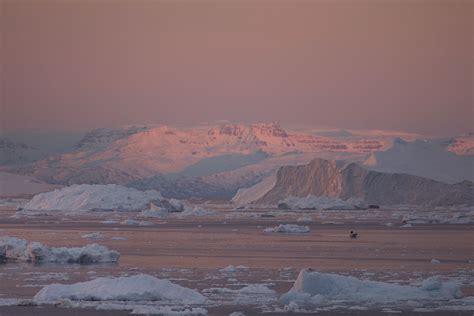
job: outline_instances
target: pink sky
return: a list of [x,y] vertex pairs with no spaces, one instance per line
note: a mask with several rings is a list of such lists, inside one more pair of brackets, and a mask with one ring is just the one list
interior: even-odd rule
[[6,129],[33,128],[75,129],[148,123],[191,124],[222,119],[236,121],[279,121],[285,125],[301,124],[356,128],[394,129],[443,135],[467,132],[474,126],[473,83],[473,36],[474,6],[473,1],[408,1],[235,1],[50,1],[6,0],[1,3],[0,29],[2,37],[1,52],[1,128]]

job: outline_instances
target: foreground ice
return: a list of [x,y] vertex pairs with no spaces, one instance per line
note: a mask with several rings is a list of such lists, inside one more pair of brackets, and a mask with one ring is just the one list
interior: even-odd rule
[[44,211],[54,210],[71,211],[92,211],[96,210],[103,211],[111,210],[126,211],[138,211],[144,209],[151,201],[164,199],[159,192],[154,190],[146,191],[139,191],[135,189],[113,184],[103,185],[89,185],[83,184],[81,185],[76,185],[37,195],[28,203],[23,208],[27,210]]
[[279,233],[306,233],[310,232],[310,230],[308,226],[304,226],[293,224],[280,224],[279,226],[271,228],[268,228],[264,229],[265,234],[266,233],[270,233],[274,232]]
[[412,300],[421,301],[426,300],[441,301],[462,298],[463,295],[460,289],[460,285],[455,282],[442,282],[440,277],[434,276],[423,281],[420,287],[408,286],[376,281],[361,280],[354,277],[323,273],[312,271],[308,269],[300,270],[299,275],[291,290],[281,296],[281,300],[287,302],[293,301],[314,304],[319,304],[327,300],[336,300],[372,304],[389,303]]
[[95,244],[91,244],[81,247],[48,247],[38,242],[29,242],[26,240],[6,236],[1,238],[0,239],[0,259],[7,260],[12,260],[38,262],[78,263],[84,264],[91,263],[116,262],[118,261],[120,254],[116,251],[110,250],[106,247]]
[[152,276],[143,274],[126,277],[110,278],[104,277],[95,279],[91,281],[77,283],[68,285],[60,284],[54,284],[46,286],[34,296],[35,303],[53,303],[67,299],[74,301],[169,301],[184,304],[202,304],[206,302],[206,298],[197,291],[177,285],[165,279],[158,279]]
[[275,291],[262,284],[253,284],[246,286],[238,290],[231,289],[227,288],[214,288],[204,289],[203,292],[208,293],[230,293],[251,294],[268,294],[272,295],[277,293]]
[[363,209],[367,207],[362,200],[358,199],[353,199],[343,200],[339,198],[321,197],[310,195],[306,197],[297,197],[291,196],[283,200],[279,201],[278,208],[283,209],[299,209],[322,210],[346,210]]

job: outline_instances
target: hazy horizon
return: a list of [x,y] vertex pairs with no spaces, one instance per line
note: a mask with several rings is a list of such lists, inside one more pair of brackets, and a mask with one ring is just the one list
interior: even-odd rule
[[284,127],[303,126],[320,126],[344,129],[371,129],[394,130],[441,136],[455,135],[472,132],[474,112],[473,99],[473,35],[474,3],[467,1],[411,1],[378,3],[370,1],[307,2],[263,1],[235,2],[200,1],[167,2],[125,1],[105,2],[7,1],[0,4],[1,57],[1,134],[19,131],[86,131],[94,128],[130,125],[166,124],[174,126],[195,126],[204,121],[261,122],[279,121]]

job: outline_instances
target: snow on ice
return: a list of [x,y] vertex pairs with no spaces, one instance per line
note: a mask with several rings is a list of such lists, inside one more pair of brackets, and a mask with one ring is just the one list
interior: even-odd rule
[[92,233],[81,235],[82,238],[94,240],[99,240],[104,239],[104,234],[101,232],[92,232]]
[[243,271],[250,269],[247,266],[241,265],[236,266],[232,265],[228,265],[228,266],[219,270],[222,273],[232,273],[236,272],[240,270],[245,270]]
[[116,262],[118,261],[120,254],[116,251],[110,250],[106,247],[95,244],[91,244],[80,247],[48,247],[38,242],[29,242],[26,240],[6,236],[1,238],[0,239],[0,259],[7,260],[12,260],[38,262],[78,263],[86,264],[89,263]]
[[144,191],[139,191],[135,189],[113,184],[103,185],[93,185],[81,184],[68,187],[50,192],[39,194],[33,197],[33,199],[23,207],[27,210],[46,211],[54,210],[69,211],[105,211],[109,210],[128,211],[138,211],[146,208],[150,201],[159,200],[164,199],[159,192],[154,190]]
[[89,281],[66,285],[64,284],[54,284],[46,286],[37,293],[34,297],[34,301],[38,303],[52,303],[67,299],[74,301],[167,301],[184,304],[203,304],[207,301],[204,296],[195,290],[183,287],[173,283],[165,279],[158,279],[152,276],[145,274],[140,274],[132,276],[114,278],[102,277]]
[[322,273],[306,269],[302,269],[292,288],[286,293],[281,296],[281,300],[285,302],[291,301],[308,303],[319,304],[327,300],[338,300],[371,304],[388,303],[413,300],[421,301],[425,300],[446,301],[454,299],[461,299],[463,295],[460,289],[460,284],[452,281],[443,282],[440,277],[436,276],[431,277],[423,281],[420,287],[409,286],[376,281],[361,280],[351,276],[345,276],[334,274]]

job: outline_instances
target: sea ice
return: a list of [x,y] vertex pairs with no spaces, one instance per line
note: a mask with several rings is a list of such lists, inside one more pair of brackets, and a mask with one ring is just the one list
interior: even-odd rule
[[132,276],[115,278],[103,277],[89,281],[72,284],[54,284],[46,286],[37,293],[34,297],[34,301],[38,303],[52,303],[67,299],[74,301],[165,301],[178,302],[182,304],[202,304],[206,302],[206,298],[197,291],[177,285],[165,279],[158,279],[152,276],[145,274],[141,274]]
[[104,238],[104,236],[102,232],[92,232],[92,233],[81,235],[82,238],[95,240],[99,240]]
[[239,270],[248,270],[248,267],[243,265],[233,266],[235,265],[228,265],[228,266],[219,270],[222,273],[233,273],[238,271]]
[[351,276],[346,276],[324,273],[303,269],[300,273],[291,290],[281,296],[281,300],[288,302],[292,301],[318,304],[326,300],[339,300],[353,302],[376,303],[391,303],[400,301],[419,300],[434,300],[436,301],[457,299],[462,298],[463,295],[460,289],[460,284],[452,281],[442,282],[440,277],[434,276],[423,281],[420,287],[409,286],[376,281],[361,280]]
[[80,247],[48,247],[38,242],[29,242],[26,240],[6,236],[1,238],[0,239],[0,259],[7,260],[12,260],[38,262],[80,263],[85,264],[89,263],[112,262],[117,262],[120,255],[117,251],[110,250],[106,247],[95,244],[91,244]]

